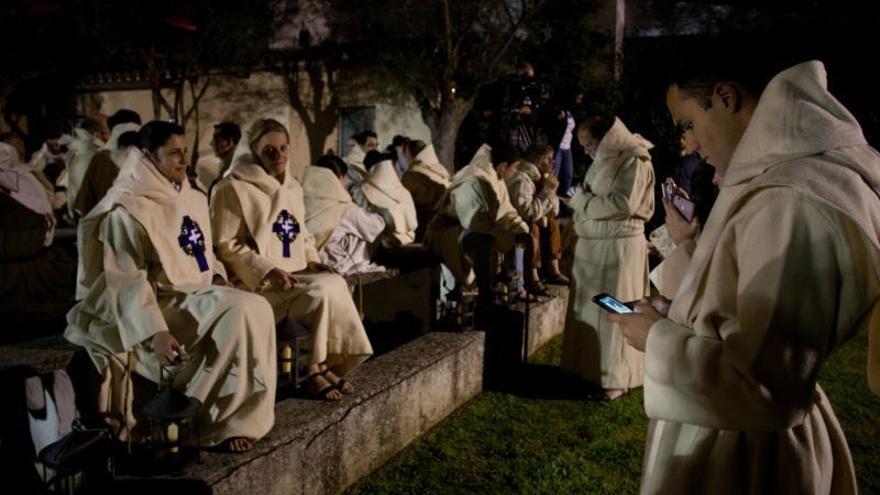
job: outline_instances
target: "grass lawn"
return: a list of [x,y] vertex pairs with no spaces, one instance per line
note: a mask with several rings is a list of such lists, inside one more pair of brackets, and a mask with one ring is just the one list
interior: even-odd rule
[[[632,494],[638,491],[646,428],[641,389],[613,403],[590,402],[580,399],[586,392],[573,385],[551,385],[558,377],[555,366],[559,362],[561,338],[557,338],[534,357],[525,377],[516,388],[508,392],[486,392],[456,412],[381,468],[349,489],[347,494],[457,494],[461,493],[586,494]],[[839,350],[825,365],[820,380],[844,428],[855,462],[861,493],[880,493],[880,399],[868,392],[865,375],[867,336],[861,335]]]

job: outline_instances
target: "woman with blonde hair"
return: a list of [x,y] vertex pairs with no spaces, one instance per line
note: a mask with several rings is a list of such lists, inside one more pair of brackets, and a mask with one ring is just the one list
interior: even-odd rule
[[354,390],[352,385],[341,378],[369,357],[373,352],[345,280],[320,262],[314,239],[306,226],[302,187],[288,169],[289,132],[281,123],[272,119],[259,119],[251,126],[246,139],[241,141],[233,159],[229,175],[218,183],[211,200],[212,221],[218,255],[234,275],[233,282],[260,293],[270,302],[277,323],[287,317],[295,319],[310,329],[309,349],[309,390],[314,396],[328,400],[338,400]]

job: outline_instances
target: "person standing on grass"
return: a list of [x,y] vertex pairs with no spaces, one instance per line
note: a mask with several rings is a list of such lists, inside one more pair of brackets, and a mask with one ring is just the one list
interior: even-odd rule
[[741,46],[733,54],[713,51],[704,57],[690,57],[668,87],[666,101],[673,120],[696,140],[699,152],[722,178],[720,193],[670,307],[660,298],[638,302],[635,314],[610,315],[631,346],[645,352],[645,410],[650,419],[641,486],[642,494],[691,493],[734,494],[856,494],[855,470],[843,432],[817,379],[826,358],[863,326],[880,293],[880,155],[868,145],[856,119],[827,89],[825,66],[819,61],[804,62],[778,73]]
[[578,126],[578,138],[587,153],[595,158],[585,178],[583,189],[575,194],[570,203],[577,240],[575,246],[571,292],[565,327],[561,365],[563,371],[601,386],[604,400],[615,400],[643,383],[643,354],[625,344],[618,328],[603,317],[602,310],[591,301],[592,296],[605,292],[627,301],[647,296],[649,288],[647,250],[644,225],[654,212],[654,172],[649,150],[654,146],[637,134],[632,134],[617,117],[593,114]]

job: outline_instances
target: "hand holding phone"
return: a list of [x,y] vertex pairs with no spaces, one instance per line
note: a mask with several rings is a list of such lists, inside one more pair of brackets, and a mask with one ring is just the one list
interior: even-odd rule
[[607,311],[620,314],[632,313],[633,311],[631,306],[606,293],[601,293],[592,297],[592,302],[593,302]]
[[673,204],[673,205],[689,223],[693,220],[695,212],[695,204],[687,197],[687,193],[676,185],[675,181],[670,177],[668,177],[663,185],[663,189],[664,197]]

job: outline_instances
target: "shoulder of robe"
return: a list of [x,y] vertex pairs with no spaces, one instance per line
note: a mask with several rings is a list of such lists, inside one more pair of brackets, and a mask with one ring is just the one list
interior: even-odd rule
[[146,232],[146,230],[133,214],[122,204],[116,204],[108,211],[101,224],[107,224],[118,225],[123,224],[127,226],[132,226],[136,229]]
[[187,191],[187,199],[200,202],[207,202],[207,194],[200,190],[194,187],[190,187]]
[[215,184],[212,191],[212,199],[220,195],[226,196],[224,195],[234,192],[236,186],[234,182],[236,180],[231,176],[227,176],[222,179]]
[[753,221],[763,221],[773,224],[789,219],[795,223],[807,222],[816,225],[818,219],[823,218],[829,229],[836,230],[838,221],[833,219],[838,217],[834,208],[790,187],[776,185],[761,187],[745,194],[740,201],[732,217],[736,224],[747,225]]

